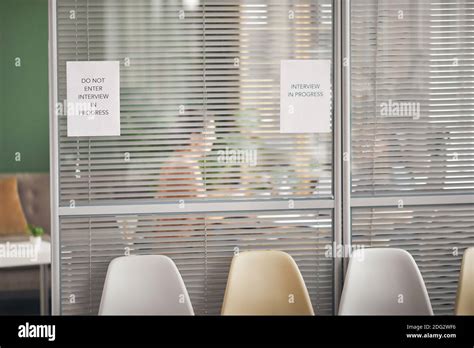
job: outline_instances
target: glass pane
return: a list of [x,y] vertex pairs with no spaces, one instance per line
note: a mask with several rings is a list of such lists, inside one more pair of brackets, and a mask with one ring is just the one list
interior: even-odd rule
[[111,0],[89,1],[60,0],[58,4],[58,63],[59,101],[66,100],[66,61],[120,61],[121,94],[121,137],[67,137],[65,115],[60,116],[60,196],[62,205],[83,205],[92,202],[154,200],[164,201],[221,199],[232,200],[287,198],[306,199],[329,198],[332,194],[332,133],[280,134],[280,61],[291,59],[332,59],[331,0],[292,0],[190,1],[183,2],[142,0],[132,2]]

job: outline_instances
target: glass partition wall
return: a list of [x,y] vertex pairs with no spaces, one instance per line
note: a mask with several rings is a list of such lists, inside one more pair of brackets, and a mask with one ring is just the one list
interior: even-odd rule
[[330,0],[219,0],[137,0],[56,0],[54,6],[57,77],[57,102],[66,100],[66,61],[120,61],[120,83],[121,135],[109,137],[67,137],[67,116],[56,115],[58,235],[58,281],[56,312],[63,314],[97,314],[107,266],[113,258],[124,255],[161,254],[171,257],[182,274],[196,314],[219,314],[232,256],[241,251],[263,249],[280,249],[292,255],[303,274],[315,312],[321,315],[333,313],[333,260],[324,256],[333,239],[333,195],[332,191],[333,133],[305,134],[280,134],[280,61],[291,59],[332,59],[332,13]]
[[[52,112],[52,150],[54,254],[53,271],[53,311],[57,314],[97,314],[107,266],[113,258],[124,255],[161,254],[172,257],[183,277],[196,314],[219,314],[232,256],[244,250],[279,249],[292,255],[301,270],[317,315],[336,314],[341,288],[343,265],[352,247],[398,247],[410,251],[421,269],[435,313],[452,315],[461,257],[466,247],[474,245],[474,105],[472,101],[474,89],[474,0],[448,1],[416,0],[182,0],[53,0],[51,9],[52,105],[66,101],[66,61],[120,61],[120,137],[67,137],[67,116]],[[281,134],[280,130],[280,61],[324,59],[332,61],[332,133]],[[343,252],[334,255],[343,242]]]
[[423,276],[435,314],[453,314],[462,255],[466,247],[474,245],[474,0],[436,1],[432,0],[402,1],[376,0],[352,0],[351,47],[352,62],[351,87],[352,104],[351,121],[352,178],[351,182],[352,208],[352,243],[369,247],[394,247],[406,249],[414,257]]

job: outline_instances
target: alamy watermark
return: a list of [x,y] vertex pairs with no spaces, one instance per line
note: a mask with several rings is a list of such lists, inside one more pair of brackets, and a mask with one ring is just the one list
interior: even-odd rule
[[63,100],[63,102],[56,103],[56,115],[59,116],[76,115],[81,116],[85,116],[88,118],[93,119],[97,114],[97,106],[95,102],[68,102],[67,100]]
[[230,164],[242,164],[250,166],[257,166],[257,149],[232,149],[227,147],[223,150],[218,150],[218,156],[217,160],[219,163]]
[[348,258],[355,257],[359,261],[363,261],[364,257],[363,251],[366,246],[354,244],[350,245],[337,244],[335,241],[331,244],[327,244],[325,247],[325,257],[330,258]]
[[31,324],[27,321],[24,325],[19,325],[18,330],[18,338],[44,338],[51,342],[51,341],[55,341],[56,335],[55,325],[47,324],[41,325],[35,324]]
[[33,262],[37,262],[40,246],[40,244],[36,243],[13,243],[8,242],[0,244],[0,258],[15,258],[28,259]]
[[420,103],[416,102],[400,101],[394,101],[390,99],[386,102],[382,102],[380,105],[380,117],[400,117],[411,118],[417,121],[420,117]]

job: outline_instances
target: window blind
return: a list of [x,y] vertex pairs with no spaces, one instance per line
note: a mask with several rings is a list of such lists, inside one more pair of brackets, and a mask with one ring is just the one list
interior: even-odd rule
[[102,138],[66,138],[66,117],[60,117],[60,198],[63,205],[99,202],[150,200],[171,201],[182,199],[255,199],[321,197],[331,197],[332,134],[280,134],[279,129],[279,87],[280,59],[330,59],[332,50],[331,39],[331,9],[329,0],[313,1],[250,0],[240,1],[182,1],[58,0],[58,76],[60,101],[66,99],[65,62],[77,60],[117,60],[121,62],[121,136]]
[[191,214],[156,214],[80,217],[62,217],[61,222],[61,301],[62,313],[78,315],[97,314],[108,264],[113,258],[126,255],[154,254],[167,255],[175,262],[184,280],[196,314],[220,314],[230,263],[235,253],[249,250],[276,249],[288,252],[296,261],[305,281],[315,312],[319,315],[332,314],[333,289],[332,281],[332,259],[325,256],[326,246],[332,244],[332,211],[296,210],[290,212],[272,211],[258,213],[252,212]]
[[[66,99],[66,61],[120,61],[121,137],[67,137],[67,116],[58,114],[58,132],[60,275],[60,313],[65,314],[97,314],[105,275],[109,262],[115,257],[131,254],[162,254],[170,256],[176,263],[184,279],[197,314],[219,314],[231,259],[235,252],[256,249],[275,249],[287,251],[296,259],[304,278],[317,314],[331,314],[333,309],[333,260],[324,256],[327,246],[333,242],[332,209],[300,209],[297,202],[310,202],[312,207],[332,200],[332,134],[283,134],[279,132],[280,60],[285,59],[332,59],[332,25],[331,0],[242,0],[238,1],[106,0],[56,0],[58,103]],[[283,202],[284,206],[274,210],[259,201],[274,203]],[[222,201],[227,209],[218,207]],[[229,210],[229,202],[236,208]],[[146,205],[146,212],[139,212]]]
[[370,196],[410,194],[463,193],[474,191],[474,123],[472,98],[474,90],[474,48],[472,40],[474,29],[474,2],[469,0],[449,1],[422,0],[418,1],[356,0],[352,2],[352,31],[351,35],[352,75],[352,196]]

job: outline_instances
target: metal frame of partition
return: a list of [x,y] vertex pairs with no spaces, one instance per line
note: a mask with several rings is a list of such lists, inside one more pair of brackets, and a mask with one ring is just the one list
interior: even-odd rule
[[58,161],[59,157],[58,144],[58,121],[55,116],[56,112],[56,104],[58,99],[57,78],[57,35],[56,31],[57,25],[56,0],[49,0],[48,6],[49,20],[49,98],[50,120],[50,179],[51,195],[50,199],[51,205],[51,244],[52,248],[51,267],[51,279],[52,299],[51,303],[53,315],[60,315],[60,247],[59,224],[59,170]]
[[[343,0],[341,19],[342,43],[342,54],[344,58],[342,64],[342,91],[341,95],[342,111],[342,155],[340,159],[342,162],[342,205],[341,203],[343,229],[342,232],[342,244],[349,247],[351,244],[351,155],[351,51],[350,46],[351,24],[351,0]],[[348,264],[348,258],[344,258],[343,271],[344,275]],[[337,302],[339,304],[339,295]]]
[[[342,69],[341,64],[343,60],[341,41],[342,42],[341,20],[341,1],[337,0],[333,0],[332,5],[332,23],[333,27],[332,31],[333,37],[333,97],[332,99],[333,105],[333,193],[335,202],[334,206],[333,223],[333,228],[334,234],[333,239],[336,246],[342,244],[342,219],[340,207],[342,200],[342,163],[339,155],[342,149],[342,133],[341,129],[342,111],[340,100],[342,93]],[[340,259],[334,257],[334,266],[333,284],[334,296],[334,312],[337,312],[339,303],[338,302],[339,296],[342,291],[342,264]]]
[[[350,71],[350,24],[351,20],[350,13],[351,0],[334,0],[333,4],[334,70],[334,85],[333,100],[335,127],[334,131],[335,139],[334,151],[337,155],[334,159],[334,195],[335,199],[334,216],[334,227],[335,233],[334,240],[336,245],[351,246],[351,223],[350,206],[351,184],[351,143],[350,136],[351,132],[350,123],[351,98]],[[334,291],[334,313],[337,314],[339,306],[339,301],[342,291],[343,279],[348,259],[344,258],[335,258]]]

